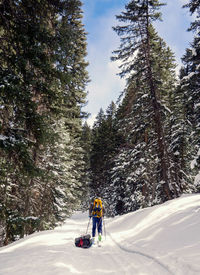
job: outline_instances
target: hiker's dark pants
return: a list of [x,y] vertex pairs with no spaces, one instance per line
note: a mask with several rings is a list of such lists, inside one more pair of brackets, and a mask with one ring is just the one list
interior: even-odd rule
[[93,218],[93,224],[92,233],[92,237],[95,237],[96,229],[96,227],[98,231],[98,235],[100,232],[102,235],[102,218],[94,217]]

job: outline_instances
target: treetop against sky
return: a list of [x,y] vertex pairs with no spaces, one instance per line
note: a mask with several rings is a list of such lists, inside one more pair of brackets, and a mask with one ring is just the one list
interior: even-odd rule
[[[119,62],[111,62],[110,59],[112,52],[118,48],[120,44],[119,38],[116,33],[112,30],[112,27],[117,25],[118,23],[115,17],[125,10],[125,4],[129,3],[129,0],[83,0],[83,5],[84,17],[83,21],[87,33],[88,51],[87,61],[89,61],[89,65],[88,69],[91,81],[87,88],[89,92],[88,99],[88,104],[84,110],[88,111],[91,115],[87,122],[91,125],[95,118],[101,107],[105,110],[112,101],[116,101],[120,94],[123,90],[125,85],[125,80],[121,78],[116,74],[120,72],[118,68]],[[163,22],[156,22],[155,26],[158,33],[165,41],[175,54],[178,66],[177,71],[179,70],[181,62],[181,58],[192,40],[193,34],[187,31],[188,28],[192,19],[187,9],[181,7],[189,1],[186,0],[169,0],[160,2],[165,2],[168,4],[161,8]]]

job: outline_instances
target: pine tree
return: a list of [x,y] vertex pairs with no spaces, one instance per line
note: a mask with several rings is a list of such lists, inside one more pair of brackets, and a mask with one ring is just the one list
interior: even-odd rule
[[[53,136],[51,129],[47,126],[48,110],[50,103],[53,99],[52,78],[54,78],[51,61],[48,54],[50,47],[50,38],[51,36],[48,22],[52,13],[52,6],[49,7],[49,14],[46,13],[46,9],[38,1],[26,3],[19,3],[19,1],[2,1],[1,6],[1,31],[2,35],[1,52],[1,98],[2,102],[1,125],[1,134],[3,138],[1,142],[2,163],[10,163],[10,171],[6,166],[6,177],[4,182],[6,189],[4,195],[3,215],[6,221],[6,242],[13,238],[13,235],[23,235],[23,224],[27,221],[26,213],[29,206],[29,200],[33,178],[39,176],[41,172],[37,167],[37,152],[40,146],[48,143]],[[17,232],[12,232],[17,227],[17,231],[21,227],[21,233]],[[19,224],[16,227],[15,223]]]
[[191,13],[192,14],[196,14],[196,18],[194,22],[192,22],[189,31],[195,32],[195,36],[193,41],[191,44],[191,48],[187,49],[185,54],[182,59],[185,66],[182,70],[183,70],[181,77],[181,89],[184,95],[185,99],[184,105],[186,121],[186,125],[189,135],[187,149],[190,153],[190,157],[187,159],[190,161],[190,165],[193,170],[193,175],[196,175],[195,182],[195,186],[196,190],[200,190],[199,172],[200,170],[200,138],[199,140],[200,132],[200,70],[200,29],[199,25],[200,21],[200,2],[192,0],[184,7],[188,7]]
[[[170,152],[174,161],[172,162],[175,179],[178,183],[182,192],[192,192],[195,190],[192,186],[191,169],[188,160],[191,157],[190,152],[192,150],[187,150],[188,145],[190,142],[190,138],[189,129],[187,126],[187,121],[186,117],[185,108],[186,98],[179,84],[174,91],[172,106],[171,124],[170,147]],[[183,72],[182,70],[181,76]]]
[[[128,140],[128,150],[126,153],[132,162],[132,167],[137,167],[134,174],[130,167],[128,167],[127,177],[130,181],[128,189],[131,190],[129,193],[137,192],[137,186],[141,193],[146,199],[146,204],[164,201],[179,195],[180,188],[176,182],[171,167],[172,158],[170,155],[169,143],[170,118],[170,103],[175,83],[175,68],[173,55],[162,39],[158,37],[151,23],[160,18],[159,8],[163,5],[157,1],[131,1],[126,7],[126,11],[116,17],[119,21],[124,22],[124,25],[113,28],[121,38],[121,45],[118,51],[114,51],[115,56],[111,60],[122,60],[120,76],[126,76],[128,81],[127,93],[131,96],[127,100],[128,104],[127,108],[129,113],[124,121],[122,131],[127,133]],[[138,180],[134,181],[135,176]]]
[[91,159],[90,157],[91,165],[91,181],[90,185],[91,195],[95,195],[101,193],[102,187],[104,184],[104,176],[103,178],[104,172],[104,149],[105,151],[104,139],[105,133],[104,135],[105,115],[103,109],[100,109],[100,110],[96,118],[92,131],[91,152]]
[[112,194],[110,187],[109,189],[110,180],[109,175],[109,171],[112,166],[112,160],[118,147],[119,141],[119,134],[118,136],[115,122],[116,106],[114,102],[111,102],[106,111],[106,113],[101,109],[97,117],[92,130],[91,158],[91,186],[92,194],[99,193],[109,205],[109,199]]
[[85,199],[85,202],[82,202],[82,205],[87,211],[89,206],[88,204],[88,201],[90,201],[89,195],[90,197],[90,191],[89,187],[91,180],[91,164],[90,160],[91,154],[92,133],[92,131],[89,125],[85,122],[82,128],[81,143],[81,147],[83,148],[83,152],[84,170],[84,174],[82,177],[82,182],[85,187],[85,193],[83,194]]
[[4,237],[3,243],[7,243],[32,232],[55,226],[56,222],[61,221],[74,209],[80,204],[83,191],[82,178],[84,165],[83,160],[83,152],[80,145],[81,127],[81,108],[84,103],[86,94],[84,90],[88,80],[86,69],[87,64],[84,60],[86,53],[86,41],[84,28],[81,22],[82,18],[81,1],[27,1],[12,1],[2,1],[0,5],[0,14],[2,42],[0,47],[1,72],[0,70],[1,84],[0,142],[1,150],[1,195],[0,216],[3,217]]

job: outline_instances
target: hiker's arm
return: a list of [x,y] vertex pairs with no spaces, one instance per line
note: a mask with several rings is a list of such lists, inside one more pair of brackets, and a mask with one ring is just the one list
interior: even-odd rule
[[93,216],[92,215],[92,205],[91,203],[89,210],[89,217]]

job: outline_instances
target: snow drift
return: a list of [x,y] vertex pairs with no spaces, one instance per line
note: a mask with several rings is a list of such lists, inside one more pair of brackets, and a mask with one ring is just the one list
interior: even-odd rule
[[200,274],[200,195],[185,195],[180,198],[167,202],[161,205],[148,208],[114,218],[105,219],[106,235],[102,247],[93,247],[86,249],[76,248],[74,245],[74,238],[85,233],[88,221],[88,215],[80,213],[73,215],[62,227],[58,227],[52,231],[47,231],[34,234],[0,249],[0,275],[45,275],[84,274],[91,274],[148,275],[163,275],[167,274],[180,275],[187,275]]

